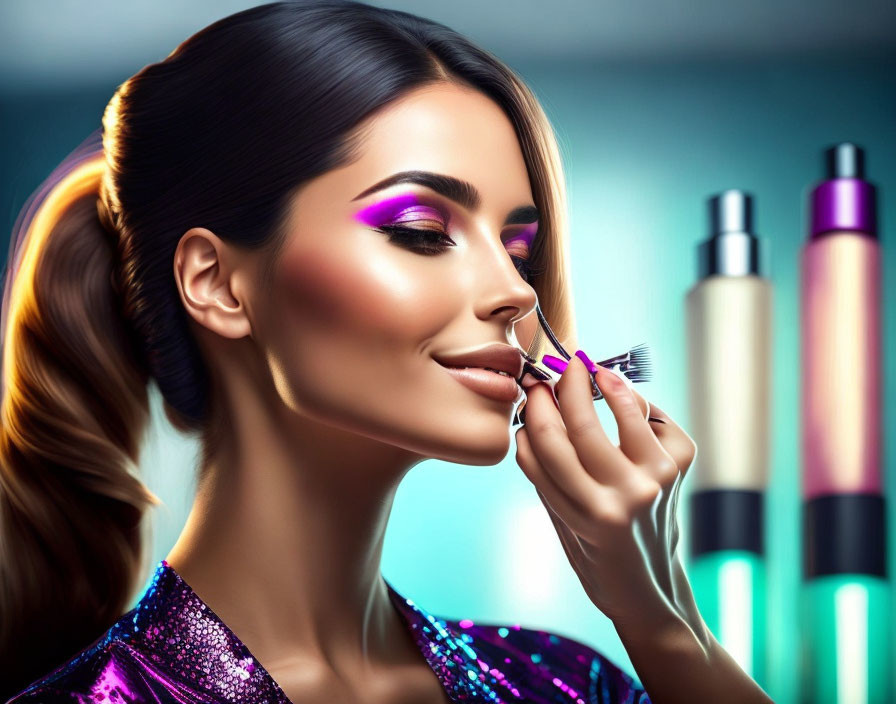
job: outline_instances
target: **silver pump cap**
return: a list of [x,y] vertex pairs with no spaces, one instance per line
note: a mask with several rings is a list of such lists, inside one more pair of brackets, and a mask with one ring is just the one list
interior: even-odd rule
[[698,277],[703,278],[713,275],[737,276],[754,274],[761,275],[759,238],[753,233],[753,197],[744,191],[731,189],[712,196],[708,202],[709,209],[710,237],[698,246]]

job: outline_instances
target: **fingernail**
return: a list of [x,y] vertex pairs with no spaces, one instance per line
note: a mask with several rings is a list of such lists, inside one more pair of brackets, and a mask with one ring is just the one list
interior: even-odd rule
[[597,366],[586,354],[583,350],[576,350],[575,355],[580,358],[591,373],[596,373],[598,370]]
[[598,376],[606,383],[614,387],[617,387],[624,384],[623,380],[613,370],[600,366],[598,372]]
[[527,372],[523,376],[519,385],[526,389],[540,382],[531,373]]
[[551,355],[543,355],[542,362],[548,368],[558,373],[562,374],[568,365],[567,361]]

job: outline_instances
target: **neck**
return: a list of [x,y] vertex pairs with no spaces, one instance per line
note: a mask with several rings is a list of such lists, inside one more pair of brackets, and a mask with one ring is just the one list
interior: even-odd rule
[[311,663],[350,680],[405,659],[420,659],[390,599],[380,571],[383,540],[395,493],[403,475],[422,458],[405,450],[329,426],[286,414],[278,404],[266,405],[249,395],[240,400],[240,413],[228,420],[232,430],[202,470],[197,496],[183,532],[166,559],[270,672],[281,663]]

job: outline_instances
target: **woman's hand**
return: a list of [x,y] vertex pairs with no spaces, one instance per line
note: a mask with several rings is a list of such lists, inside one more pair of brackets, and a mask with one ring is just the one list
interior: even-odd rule
[[620,445],[612,444],[600,423],[593,404],[588,368],[574,355],[556,385],[557,404],[549,387],[540,382],[526,389],[525,426],[517,430],[517,462],[535,487],[558,533],[566,553],[588,596],[612,621],[653,704],[703,703],[766,704],[772,701],[713,637],[700,615],[678,552],[677,502],[681,483],[696,454],[696,444],[667,414],[647,402],[616,374],[599,366],[596,381],[617,421]]
[[702,644],[708,645],[710,637],[698,612],[678,554],[677,502],[681,483],[696,454],[696,444],[668,415],[642,398],[618,375],[600,366],[595,378],[618,424],[619,446],[611,442],[599,420],[592,399],[588,368],[574,355],[555,387],[559,408],[548,386],[540,382],[527,388],[524,426],[516,432],[518,464],[535,487],[557,531],[568,558],[592,602],[626,633],[656,636],[668,625],[670,633],[679,632],[684,621]]

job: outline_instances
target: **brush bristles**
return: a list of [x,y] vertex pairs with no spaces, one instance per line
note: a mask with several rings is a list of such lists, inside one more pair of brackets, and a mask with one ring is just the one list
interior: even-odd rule
[[623,366],[622,370],[626,377],[635,382],[649,381],[652,376],[649,348],[645,343],[641,343],[630,350],[628,354],[629,362]]
[[598,362],[602,366],[609,368],[617,367],[631,382],[641,382],[648,381],[652,378],[649,348],[644,342],[630,349],[627,353]]

